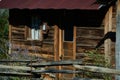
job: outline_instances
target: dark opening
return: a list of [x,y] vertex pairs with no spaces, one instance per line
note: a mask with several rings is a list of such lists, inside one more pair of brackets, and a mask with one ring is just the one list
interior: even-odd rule
[[64,41],[73,41],[73,26],[68,26],[64,28]]

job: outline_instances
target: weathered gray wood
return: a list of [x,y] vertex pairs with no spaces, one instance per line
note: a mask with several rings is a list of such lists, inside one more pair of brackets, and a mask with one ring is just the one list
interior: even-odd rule
[[91,66],[86,66],[78,65],[74,65],[75,68],[87,71],[96,72],[102,73],[106,73],[111,74],[120,75],[120,70],[113,69],[101,67]]
[[51,66],[59,66],[62,65],[60,66],[65,65],[63,66],[67,65],[80,64],[82,64],[82,61],[80,60],[68,60],[66,61],[57,61],[47,62],[35,63],[29,64],[28,66],[34,67],[38,67]]
[[94,79],[84,78],[80,78],[76,77],[72,79],[75,80],[105,80],[103,79]]
[[21,77],[32,77],[34,75],[30,73],[25,73],[13,72],[0,72],[0,76],[8,76]]
[[53,69],[49,69],[47,70],[33,70],[32,73],[38,73],[36,74],[47,73],[60,73],[69,74],[78,73],[82,73],[82,71],[78,71],[68,70],[61,70]]
[[[116,59],[115,57],[116,61],[116,69],[120,69],[120,0],[118,0],[117,7],[117,17],[116,15],[117,19],[116,23],[117,21],[116,30],[116,55],[115,53]],[[116,76],[116,80],[120,80],[120,76]]]
[[[104,28],[104,32],[105,34],[110,31],[112,31],[112,19],[113,15],[112,17],[113,12],[112,14],[113,10],[113,7],[111,6],[108,10],[106,14],[104,24],[105,24]],[[111,53],[112,55],[111,50],[112,52],[111,47],[111,41],[112,40],[108,39],[106,41],[105,39],[104,46],[105,60],[107,64],[111,64],[111,58],[112,60]]]
[[28,63],[32,63],[30,62],[34,63],[32,62],[37,62],[37,60],[0,60],[0,63],[11,63],[9,62],[13,63],[15,62]]
[[35,70],[35,68],[23,66],[12,66],[4,65],[0,65],[0,69],[8,69],[19,70],[28,71]]

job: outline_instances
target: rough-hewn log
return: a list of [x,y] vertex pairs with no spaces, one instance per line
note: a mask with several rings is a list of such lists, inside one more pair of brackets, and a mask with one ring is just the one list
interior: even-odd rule
[[38,73],[36,74],[47,73],[60,73],[69,74],[78,73],[82,73],[82,71],[78,71],[68,70],[58,70],[54,69],[51,69],[47,70],[35,70],[31,72],[34,73]]
[[105,80],[103,79],[96,79],[84,78],[79,78],[76,77],[72,79],[75,80]]
[[78,65],[74,65],[75,68],[87,71],[96,72],[102,73],[115,74],[120,75],[120,70],[113,69],[101,67],[91,66],[86,66]]
[[32,78],[33,74],[29,73],[25,73],[13,72],[0,72],[0,76],[8,76],[21,77],[30,77],[31,76]]
[[9,63],[12,62],[10,63],[17,62],[26,63],[37,62],[37,60],[0,60],[0,63],[5,63],[3,62],[8,63]]
[[23,66],[12,66],[4,65],[0,65],[0,69],[8,69],[19,70],[28,71],[35,70],[35,68]]
[[82,64],[82,61],[80,60],[68,60],[66,61],[57,61],[47,62],[35,63],[29,64],[28,66],[34,67],[38,67],[51,66],[60,66],[65,65],[63,66],[67,65],[80,64]]

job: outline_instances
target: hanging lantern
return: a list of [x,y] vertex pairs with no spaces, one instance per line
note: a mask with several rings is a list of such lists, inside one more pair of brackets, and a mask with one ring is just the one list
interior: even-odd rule
[[42,26],[42,30],[45,31],[47,28],[47,23],[45,21]]
[[49,28],[48,24],[46,23],[48,22],[43,22],[42,28],[43,32],[43,34],[48,34]]
[[46,39],[48,37],[49,27],[47,23],[48,22],[43,22],[43,24],[41,26],[42,33],[43,37],[43,39]]
[[47,25],[43,24],[43,28],[41,29],[46,30],[46,26]]

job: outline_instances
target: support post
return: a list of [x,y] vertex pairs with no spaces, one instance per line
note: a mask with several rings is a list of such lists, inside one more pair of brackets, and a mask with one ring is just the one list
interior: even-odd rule
[[[119,70],[120,70],[120,0],[118,0],[117,5],[117,14],[116,19],[117,17],[116,26],[116,55],[115,53],[116,61],[116,69]],[[120,76],[117,75],[116,78],[116,80],[120,80]]]
[[[108,11],[105,17],[105,28],[104,32],[105,34],[110,31],[112,31],[112,13],[113,7],[111,6]],[[111,58],[112,60],[111,55],[111,40],[109,39],[107,40],[106,40],[104,45],[105,49],[104,47],[105,55],[105,59],[106,63],[110,65],[111,63]]]
[[[76,30],[77,32],[76,27],[75,25],[73,29],[74,31],[73,38],[74,36],[73,45],[73,60],[77,59],[76,58],[76,33],[77,35]],[[73,74],[73,77],[75,77],[75,74]],[[75,70],[75,68],[72,69]]]
[[76,58],[76,26],[74,26],[74,32],[73,36],[74,36],[73,49],[73,60],[77,59]]
[[11,54],[12,50],[11,52],[12,45],[11,42],[12,42],[11,38],[12,40],[12,25],[9,25],[9,49],[8,54]]
[[54,60],[57,61],[58,61],[59,57],[58,54],[59,56],[59,43],[58,45],[59,39],[59,29],[57,25],[55,25],[54,28]]
[[[59,55],[57,56],[59,56],[58,60],[60,61],[62,59],[60,59],[64,53],[63,52],[63,30],[59,28]],[[58,76],[59,80],[60,80],[61,76],[63,75],[59,74],[59,78]],[[61,70],[62,68],[60,65],[58,69]]]

